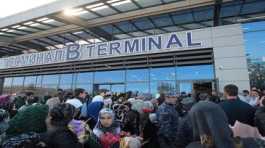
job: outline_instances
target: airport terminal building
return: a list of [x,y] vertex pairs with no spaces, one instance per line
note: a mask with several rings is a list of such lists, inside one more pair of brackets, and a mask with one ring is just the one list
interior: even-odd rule
[[243,23],[254,22],[261,18],[265,11],[265,1],[258,0],[130,0],[62,0],[0,20],[0,93],[5,94],[17,93],[21,91],[30,90],[43,95],[51,95],[59,88],[66,89],[83,88],[91,94],[99,89],[104,88],[117,93],[123,93],[129,91],[136,91],[154,94],[161,92],[209,92],[213,90],[222,91],[224,85],[232,83],[238,85],[241,90],[250,88],[250,82]]

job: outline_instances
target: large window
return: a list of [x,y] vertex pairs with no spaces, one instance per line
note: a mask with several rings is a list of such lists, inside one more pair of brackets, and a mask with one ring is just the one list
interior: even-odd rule
[[36,83],[36,78],[38,77],[34,76],[27,76],[29,77],[25,77],[25,79],[24,86],[27,87],[35,87]]
[[75,74],[76,76],[74,84],[76,86],[73,88],[82,88],[86,90],[86,92],[90,93],[91,95],[93,91],[93,86],[92,88],[93,82],[93,73],[91,72],[85,72],[83,73],[79,73]]
[[71,90],[72,89],[73,75],[74,74],[62,74],[60,78],[59,88],[66,90]]
[[126,73],[126,80],[129,82],[137,82],[144,81],[148,81],[149,77],[149,74],[148,69],[133,69],[131,70],[127,70]]
[[211,65],[199,65],[195,66],[188,66],[176,67],[176,70],[177,80],[197,80],[214,79],[214,75],[213,66]]
[[23,91],[23,89],[24,77],[15,77],[13,78],[12,89],[12,93],[17,93]]
[[127,83],[126,90],[126,91],[130,91],[142,93],[149,93],[149,83]]
[[150,77],[151,81],[164,80],[175,80],[175,69],[174,67],[170,67],[168,68],[154,68],[150,69]]
[[170,67],[157,68],[135,69],[121,70],[107,71],[89,72],[69,74],[46,75],[32,76],[22,77],[6,78],[4,84],[4,92],[8,93],[13,91],[14,92],[22,90],[30,90],[35,91],[37,95],[54,95],[57,91],[57,87],[66,90],[71,90],[77,88],[84,88],[88,93],[92,94],[95,90],[103,88],[110,90],[113,92],[122,93],[128,91],[132,91],[142,93],[151,93],[154,95],[161,92],[166,93],[173,93],[179,91],[191,92],[193,88],[191,82],[195,80],[206,80],[206,81],[214,79],[213,65],[198,65],[194,66]]
[[58,86],[59,80],[59,75],[44,75],[43,77],[42,84],[44,85],[51,84],[55,85],[56,83]]
[[102,72],[95,72],[95,83],[109,83],[124,82],[125,80],[125,71],[104,71]]
[[265,21],[261,22],[258,22],[243,24],[244,34],[245,46],[247,59],[249,72],[251,86],[254,87],[254,86],[260,88],[265,88]]
[[77,79],[76,77],[76,83],[79,83],[77,84],[82,83],[93,83],[93,73],[91,72],[87,73],[77,73],[76,75]]
[[4,80],[3,93],[4,94],[10,94],[12,89],[12,82],[13,78],[5,78]]

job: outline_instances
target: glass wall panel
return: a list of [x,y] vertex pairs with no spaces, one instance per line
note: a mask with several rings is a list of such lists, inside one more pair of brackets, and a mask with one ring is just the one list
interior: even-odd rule
[[60,84],[72,84],[73,78],[73,74],[62,74],[60,78]]
[[14,78],[11,77],[9,78],[5,78],[4,81],[4,86],[11,86],[12,84],[12,79]]
[[70,84],[60,84],[59,88],[65,90],[72,90],[72,85]]
[[176,70],[177,80],[195,80],[210,79],[214,79],[214,75],[213,66],[211,65],[197,65],[195,66],[190,66],[176,67]]
[[46,84],[42,85],[42,89],[41,87],[43,95],[45,95],[48,96],[46,95],[52,96],[56,95],[57,91],[57,86],[59,85],[51,84]]
[[5,78],[4,80],[3,93],[4,94],[10,94],[12,89],[12,79],[14,78]]
[[125,71],[104,71],[102,72],[95,72],[95,82],[93,83],[105,83],[120,82],[124,82],[125,80]]
[[57,84],[58,86],[59,79],[59,75],[44,75],[43,78],[42,83],[43,85],[48,84]]
[[89,73],[79,73],[75,74],[77,75],[76,83],[79,83],[77,84],[82,83],[92,83],[93,81],[93,73],[91,72],[87,72]]
[[111,88],[111,92],[116,93],[124,93],[125,91],[125,85],[112,85]]
[[150,83],[151,94],[154,95],[158,93],[172,93],[176,92],[176,82],[174,81],[155,81]]
[[41,87],[42,81],[42,77],[44,76],[41,75],[39,76],[37,76],[36,88],[37,87]]
[[131,70],[127,70],[126,74],[127,76],[126,75],[126,80],[131,82],[148,81],[148,75],[149,77],[148,70],[149,69],[135,69]]
[[89,92],[87,93],[92,94],[92,90],[93,90],[92,84],[78,84],[77,83],[76,88],[82,88],[86,90],[86,92]]
[[13,80],[12,89],[12,93],[18,93],[22,91],[23,91],[23,89],[24,77],[14,77]]
[[126,88],[127,93],[129,91],[137,92],[135,91],[137,91],[141,93],[149,93],[149,83],[127,83]]
[[167,67],[165,68],[154,68],[150,69],[150,77],[151,81],[162,80],[175,80],[175,68],[173,67]]
[[36,88],[35,90],[36,82],[36,78],[38,77],[34,76],[27,76],[29,77],[25,77],[24,84],[24,90],[29,91],[35,92]]
[[192,93],[193,89],[193,84],[190,82],[182,82],[180,83],[179,84],[179,92],[182,93],[180,92],[185,92],[187,94]]
[[252,87],[256,87],[261,89],[265,89],[265,49],[264,51],[265,43],[265,21],[261,21],[259,22],[255,22],[243,24],[242,27],[244,31],[245,50],[246,50],[247,61],[250,79],[250,83]]
[[24,86],[29,87],[27,86],[31,86],[35,87],[36,82],[36,78],[38,77],[34,76],[27,76],[26,78],[25,76]]
[[13,80],[13,85],[12,83],[13,86],[20,85],[18,86],[23,86],[24,78],[25,77],[14,77]]

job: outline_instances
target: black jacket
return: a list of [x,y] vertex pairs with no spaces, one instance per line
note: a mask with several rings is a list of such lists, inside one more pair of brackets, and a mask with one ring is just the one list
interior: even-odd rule
[[226,114],[227,118],[228,118],[229,124],[233,126],[237,119],[240,122],[253,126],[254,124],[254,122],[255,108],[248,104],[242,101],[238,98],[239,99],[227,100],[226,100],[222,102],[219,104]]

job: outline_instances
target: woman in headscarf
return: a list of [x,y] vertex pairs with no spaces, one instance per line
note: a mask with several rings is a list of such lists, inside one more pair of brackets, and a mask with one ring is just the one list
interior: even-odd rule
[[191,119],[193,130],[193,136],[195,141],[201,141],[199,142],[194,142],[188,145],[187,148],[256,148],[263,147],[263,141],[259,140],[260,139],[248,138],[243,139],[237,138],[233,138],[233,134],[230,128],[229,127],[228,120],[224,112],[217,104],[207,101],[201,101],[192,107],[191,111],[190,111],[189,115]]
[[98,122],[93,130],[93,134],[98,138],[103,148],[119,148],[120,134],[120,127],[118,123],[116,122],[115,121],[115,116],[112,110],[107,108],[103,109],[99,112],[99,118]]

